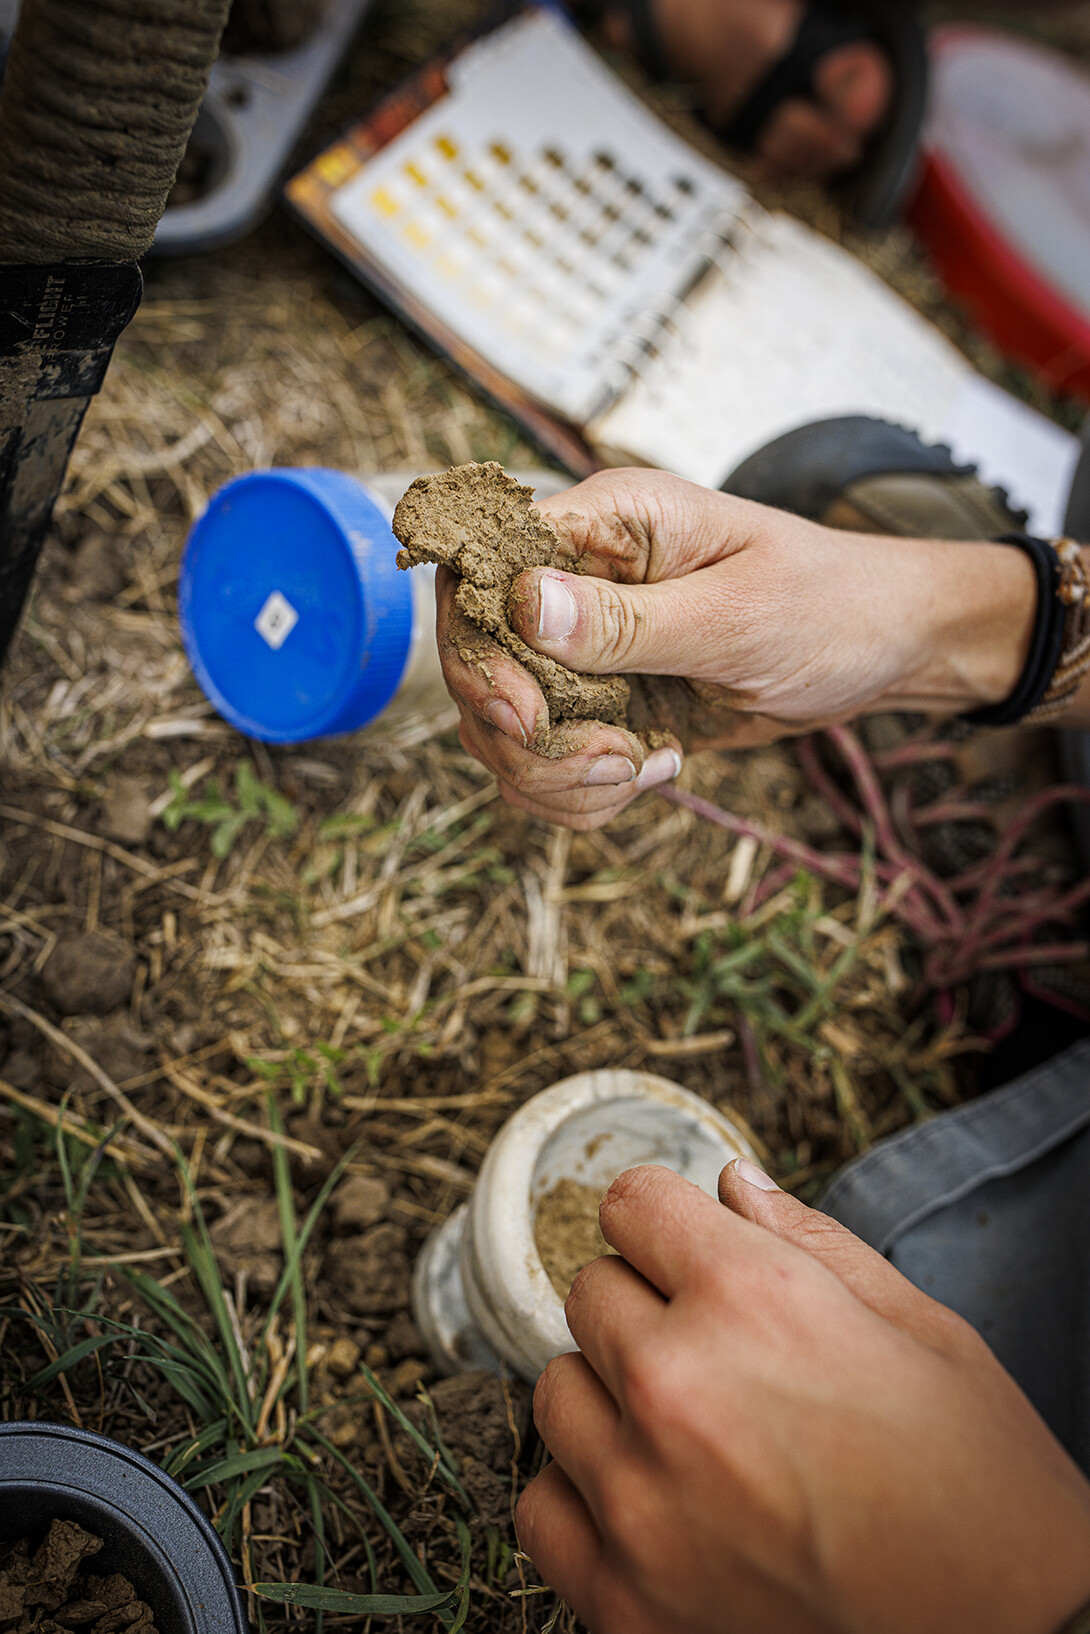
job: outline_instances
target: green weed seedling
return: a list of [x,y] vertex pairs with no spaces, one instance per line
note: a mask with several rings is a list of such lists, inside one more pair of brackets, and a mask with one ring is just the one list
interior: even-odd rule
[[319,1101],[324,1093],[338,1099],[344,1090],[336,1070],[348,1057],[347,1051],[319,1041],[313,1048],[295,1047],[287,1051],[280,1060],[272,1061],[258,1057],[246,1057],[246,1064],[253,1073],[271,1086],[288,1085],[293,1106],[305,1106],[313,1094]]
[[221,861],[229,855],[243,829],[251,822],[261,822],[268,838],[287,838],[298,828],[298,817],[290,802],[275,790],[260,781],[250,762],[243,760],[236,766],[234,803],[222,790],[217,780],[210,778],[205,782],[203,797],[192,799],[175,771],[171,773],[169,783],[174,797],[162,813],[161,820],[170,832],[175,832],[184,820],[192,819],[211,828],[211,851]]

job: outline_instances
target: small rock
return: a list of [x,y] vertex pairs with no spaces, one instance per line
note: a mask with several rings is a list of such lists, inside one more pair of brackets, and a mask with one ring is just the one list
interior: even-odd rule
[[394,1371],[391,1381],[391,1391],[395,1396],[415,1393],[428,1370],[428,1364],[419,1358],[408,1358],[400,1363]]
[[134,949],[115,935],[100,931],[75,933],[58,941],[42,968],[39,979],[44,996],[63,1015],[104,1015],[127,1002],[131,994],[137,961]]
[[371,1415],[369,1409],[358,1401],[350,1403],[337,1403],[327,1408],[322,1417],[323,1426],[333,1443],[342,1449],[369,1438],[368,1432]]
[[391,1195],[387,1183],[379,1178],[352,1175],[343,1180],[334,1192],[331,1205],[335,1229],[343,1235],[363,1231],[383,1220]]
[[274,1199],[245,1198],[212,1225],[210,1233],[216,1245],[234,1253],[244,1253],[279,1250],[282,1245],[278,1202]]
[[103,808],[103,829],[108,836],[125,845],[140,845],[147,840],[154,819],[151,812],[152,796],[144,779],[128,776],[117,776],[111,782],[104,799]]
[[329,1349],[326,1361],[329,1371],[339,1378],[348,1378],[356,1372],[360,1359],[361,1353],[359,1345],[345,1335],[334,1340]]

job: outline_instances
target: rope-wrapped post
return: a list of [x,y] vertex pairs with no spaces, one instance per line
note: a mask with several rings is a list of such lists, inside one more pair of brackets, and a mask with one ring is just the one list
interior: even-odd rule
[[0,114],[0,662],[13,635],[87,403],[102,381],[116,338],[135,310],[141,290],[137,262],[152,242],[215,60],[229,0],[24,0],[5,70]]

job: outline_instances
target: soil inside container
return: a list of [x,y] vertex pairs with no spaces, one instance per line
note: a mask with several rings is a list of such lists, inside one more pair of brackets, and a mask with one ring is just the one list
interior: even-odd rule
[[34,1548],[28,1538],[0,1544],[0,1631],[4,1634],[73,1634],[76,1630],[99,1634],[158,1634],[151,1608],[141,1600],[131,1582],[122,1574],[97,1575],[84,1564],[100,1552],[104,1542],[71,1520],[53,1519],[43,1541]]
[[578,1270],[598,1257],[616,1252],[606,1241],[600,1229],[598,1214],[604,1188],[564,1178],[555,1183],[540,1199],[535,1212],[535,1241],[542,1263],[557,1294],[565,1300]]

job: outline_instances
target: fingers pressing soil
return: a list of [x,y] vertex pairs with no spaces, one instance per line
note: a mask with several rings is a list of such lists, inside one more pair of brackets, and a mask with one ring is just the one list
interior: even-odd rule
[[471,622],[509,651],[537,680],[548,704],[548,723],[540,723],[532,746],[542,755],[564,756],[568,737],[557,737],[557,728],[567,721],[600,721],[620,728],[627,725],[629,685],[623,677],[581,675],[532,650],[510,627],[509,602],[514,580],[529,567],[550,566],[570,572],[580,572],[579,560],[563,550],[557,532],[533,505],[533,490],[516,482],[497,462],[465,464],[413,482],[394,511],[393,530],[403,547],[396,558],[403,569],[425,562],[443,563],[459,576],[456,604]]

